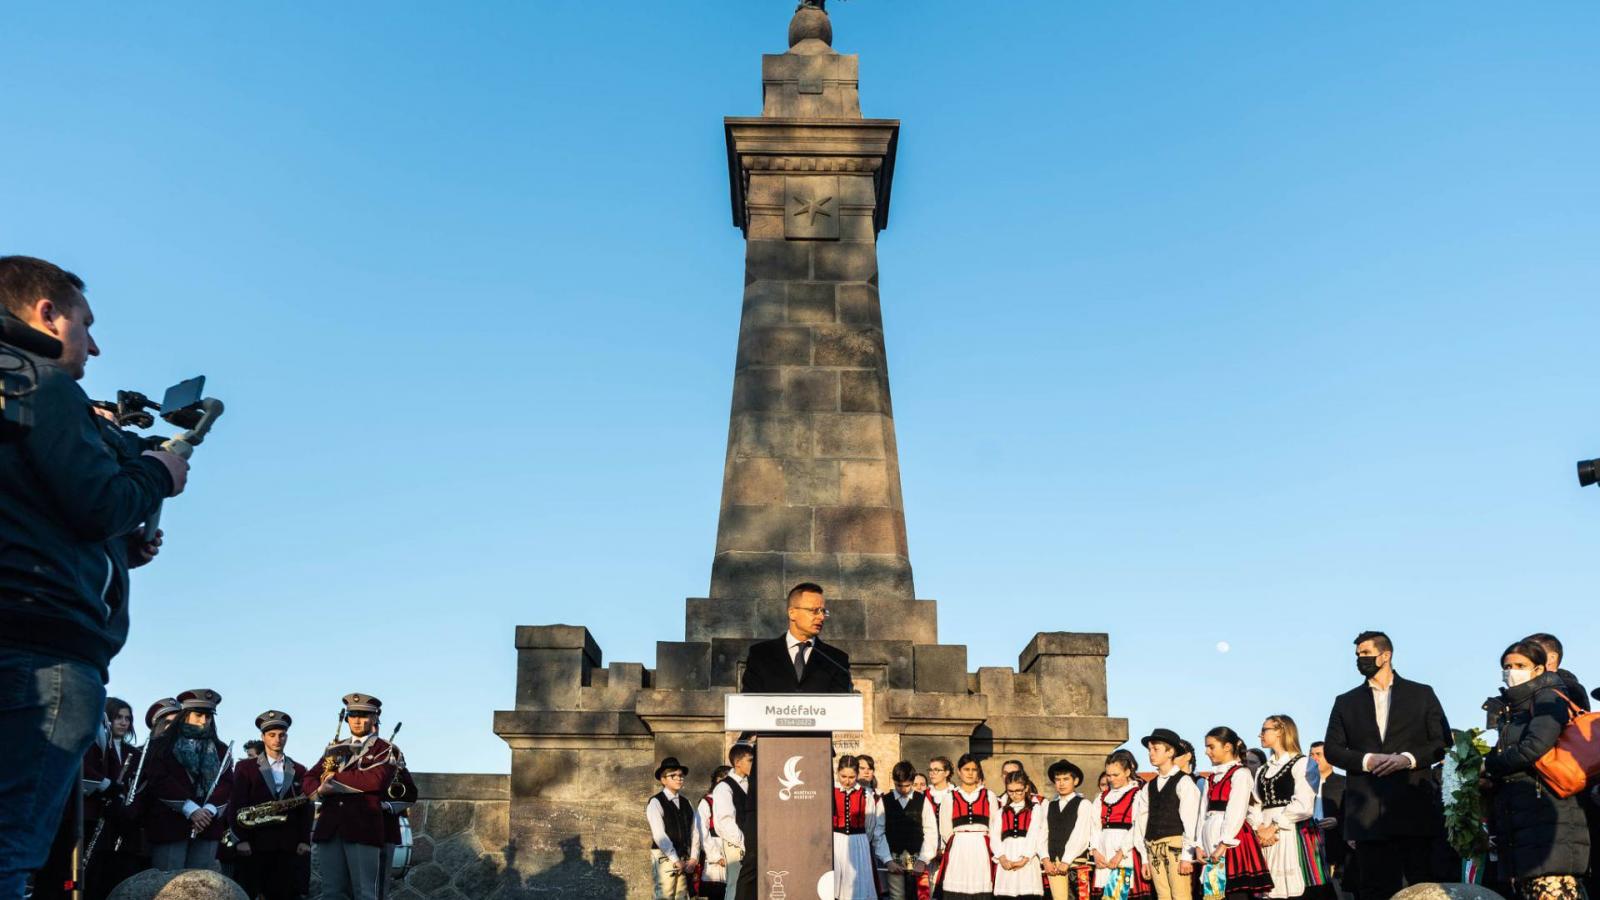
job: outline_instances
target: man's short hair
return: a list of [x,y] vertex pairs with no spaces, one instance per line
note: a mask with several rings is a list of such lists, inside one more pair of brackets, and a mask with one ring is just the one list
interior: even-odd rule
[[913,765],[908,761],[902,760],[894,765],[891,771],[891,780],[895,783],[904,783],[913,781],[917,773]]
[[736,766],[740,760],[747,758],[753,758],[755,754],[753,749],[750,745],[742,743],[736,743],[730,749],[728,753],[728,759],[730,766]]
[[787,596],[787,603],[790,608],[794,607],[799,596],[808,593],[814,593],[820,595],[824,594],[823,590],[821,586],[811,582],[802,582],[791,588]]
[[1548,633],[1535,633],[1527,636],[1524,641],[1537,643],[1543,647],[1548,654],[1564,658],[1564,650],[1561,641],[1553,635]]
[[1325,741],[1313,741],[1309,746],[1309,750],[1313,751],[1317,749],[1325,746]]
[[77,309],[81,302],[84,283],[80,277],[44,260],[26,256],[0,256],[0,305],[19,319],[40,299],[48,299],[67,312]]
[[1363,642],[1372,641],[1379,652],[1393,652],[1393,645],[1388,635],[1381,631],[1364,631],[1357,636],[1353,642],[1358,648]]
[[253,749],[260,753],[265,753],[265,747],[264,742],[260,740],[249,740],[244,743],[243,748],[247,754]]

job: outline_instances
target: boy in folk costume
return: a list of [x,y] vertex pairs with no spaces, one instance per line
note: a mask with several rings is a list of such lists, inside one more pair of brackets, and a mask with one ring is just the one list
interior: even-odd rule
[[1042,840],[1045,848],[1042,867],[1053,900],[1089,900],[1093,885],[1093,866],[1088,851],[1096,829],[1094,804],[1083,797],[1078,791],[1083,782],[1083,773],[1077,766],[1065,760],[1058,760],[1048,768],[1047,773],[1058,795],[1041,805]]
[[1243,763],[1244,743],[1230,727],[1217,727],[1208,732],[1205,739],[1205,751],[1214,768],[1208,779],[1207,804],[1200,830],[1199,849],[1209,872],[1202,878],[1207,900],[1226,896],[1232,900],[1246,900],[1254,895],[1268,893],[1273,889],[1273,883],[1251,822],[1251,799],[1255,780]]
[[725,897],[727,882],[726,860],[722,840],[717,834],[715,826],[715,801],[713,796],[716,786],[731,772],[731,767],[724,765],[714,768],[707,792],[696,808],[698,830],[703,859],[700,875],[700,886],[698,895],[709,900],[721,900]]
[[695,808],[688,798],[680,794],[689,770],[671,756],[663,758],[654,775],[662,789],[646,803],[646,816],[651,834],[652,877],[655,900],[689,900],[691,879],[698,864],[700,848]]
[[193,868],[217,869],[217,848],[226,827],[226,816],[232,791],[232,774],[228,749],[216,736],[215,713],[222,696],[213,690],[197,689],[177,695],[179,710],[174,724],[148,745],[149,759],[142,774],[144,799],[143,821],[154,868],[165,871]]
[[838,759],[832,806],[833,853],[835,884],[833,897],[837,900],[876,900],[877,896],[875,868],[887,866],[890,856],[876,795],[856,782],[857,762],[855,756],[845,755]]
[[1140,742],[1146,747],[1151,764],[1156,768],[1157,776],[1141,790],[1135,801],[1135,844],[1144,850],[1144,877],[1152,881],[1157,900],[1191,900],[1195,853],[1194,840],[1198,830],[1202,796],[1197,784],[1177,767],[1176,756],[1182,741],[1176,733],[1167,728],[1158,728]]
[[1096,866],[1095,883],[1107,900],[1138,900],[1151,894],[1150,884],[1142,877],[1143,859],[1137,845],[1134,829],[1134,805],[1143,785],[1136,775],[1137,763],[1130,751],[1118,750],[1107,756],[1105,768],[1106,786],[1096,800],[1095,834],[1091,844],[1091,855]]
[[229,829],[235,839],[235,878],[249,897],[263,897],[267,900],[288,900],[305,895],[309,888],[309,859],[314,810],[309,801],[283,812],[285,821],[250,825],[253,813],[242,823],[239,814],[264,804],[291,800],[302,795],[306,768],[286,755],[287,732],[293,719],[282,711],[270,710],[257,717],[255,723],[262,737],[263,751],[257,758],[238,761],[233,771],[234,792],[228,815]]
[[973,754],[962,754],[955,767],[960,783],[949,794],[938,810],[943,855],[935,887],[935,894],[949,900],[977,900],[993,895],[995,867],[993,855],[999,844],[1000,800],[984,786],[981,764]]
[[1029,779],[1023,771],[1016,771],[1005,778],[1006,799],[1000,818],[1000,841],[994,852],[996,866],[994,897],[1014,897],[1043,898],[1044,885],[1040,861],[1047,853],[1044,843],[1043,814],[1039,805],[1032,802]]
[[909,900],[919,895],[918,882],[926,873],[935,853],[938,829],[934,806],[923,793],[913,790],[914,769],[908,761],[901,761],[894,766],[891,773],[893,790],[880,796],[879,803],[890,860],[886,868],[888,896],[892,900]]
[[[716,832],[722,846],[722,854],[726,867],[725,890],[731,894],[737,890],[746,849],[745,829],[751,826],[754,798],[750,796],[753,790],[749,781],[755,757],[754,750],[749,744],[736,742],[728,752],[730,770],[725,778],[714,787],[712,793],[712,810]],[[755,866],[756,862],[752,857],[750,864]]]

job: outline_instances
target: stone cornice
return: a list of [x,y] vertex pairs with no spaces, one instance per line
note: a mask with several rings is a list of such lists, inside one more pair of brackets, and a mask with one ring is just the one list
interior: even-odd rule
[[792,173],[869,174],[874,177],[874,230],[886,229],[900,122],[888,119],[797,119],[754,117],[728,117],[725,121],[733,220],[736,227],[747,229],[749,217],[747,197],[751,172]]

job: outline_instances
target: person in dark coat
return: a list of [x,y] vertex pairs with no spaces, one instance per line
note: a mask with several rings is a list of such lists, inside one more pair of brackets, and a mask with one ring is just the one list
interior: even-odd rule
[[853,689],[849,668],[849,656],[841,650],[822,642],[819,637],[828,615],[822,587],[811,583],[802,583],[791,589],[788,596],[789,628],[784,636],[750,645],[741,682],[741,691],[745,693],[850,693]]
[[1362,900],[1387,900],[1405,885],[1438,881],[1434,847],[1444,828],[1442,802],[1431,768],[1444,758],[1451,733],[1442,707],[1432,687],[1400,677],[1393,671],[1393,644],[1383,632],[1364,632],[1356,638],[1356,663],[1365,683],[1336,698],[1326,733],[1324,751],[1328,761],[1348,774],[1343,801],[1345,839],[1356,842],[1354,857],[1360,872],[1357,894]]
[[1566,683],[1557,672],[1546,670],[1547,654],[1537,641],[1520,641],[1507,648],[1500,659],[1506,686],[1499,694],[1503,703],[1497,744],[1486,757],[1483,765],[1491,790],[1491,834],[1498,854],[1501,879],[1510,882],[1519,900],[1577,900],[1583,894],[1582,879],[1589,866],[1589,832],[1577,797],[1559,798],[1541,782],[1534,764],[1555,744],[1572,717],[1572,705],[1566,695]]
[[229,747],[217,738],[216,714],[222,695],[206,687],[180,693],[177,698],[180,710],[176,725],[151,741],[146,751],[151,755],[144,769],[143,819],[145,838],[149,842],[151,864],[166,873],[182,869],[217,869],[217,847],[227,826],[228,804],[233,794],[233,761],[228,757]]

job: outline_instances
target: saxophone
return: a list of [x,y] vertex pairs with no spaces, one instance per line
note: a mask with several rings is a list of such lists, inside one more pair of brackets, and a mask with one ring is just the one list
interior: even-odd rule
[[270,801],[241,809],[238,813],[236,824],[245,828],[253,828],[265,825],[287,822],[289,812],[311,801],[310,797],[302,795],[279,800]]

